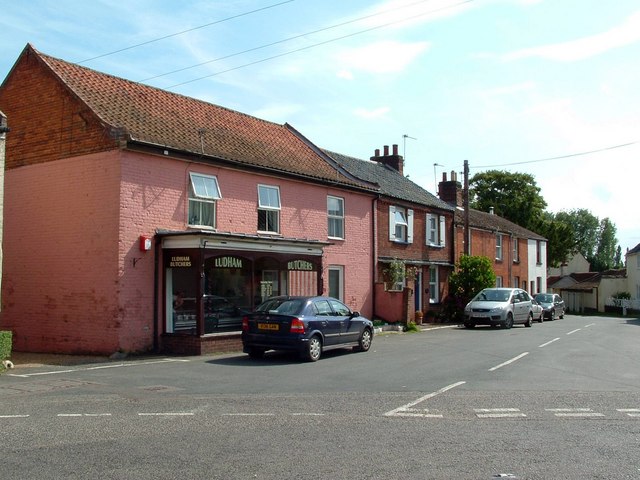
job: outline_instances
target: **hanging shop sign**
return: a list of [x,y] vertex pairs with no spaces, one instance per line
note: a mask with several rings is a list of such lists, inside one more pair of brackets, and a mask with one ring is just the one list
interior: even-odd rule
[[314,271],[314,266],[311,262],[304,260],[292,260],[287,263],[287,269],[291,271],[291,270],[302,271]]

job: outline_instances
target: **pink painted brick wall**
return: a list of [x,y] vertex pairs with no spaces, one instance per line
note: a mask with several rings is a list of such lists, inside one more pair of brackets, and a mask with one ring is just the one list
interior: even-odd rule
[[117,302],[118,244],[118,199],[119,167],[116,155],[110,154],[38,164],[7,171],[5,186],[5,209],[3,303],[2,327],[14,330],[14,349],[18,351],[51,351],[54,345],[56,351],[74,353],[113,350],[116,345],[119,327]]
[[[15,331],[14,346],[16,351],[51,351],[71,353],[111,353],[119,349],[126,351],[145,351],[153,346],[153,301],[154,251],[139,251],[139,236],[153,236],[156,229],[182,230],[186,228],[188,201],[188,171],[217,175],[223,197],[217,204],[218,230],[240,233],[257,233],[257,183],[280,186],[282,204],[281,223],[283,236],[327,241],[326,195],[345,197],[346,239],[325,248],[324,265],[345,265],[345,302],[369,317],[372,311],[372,286],[371,197],[325,187],[141,154],[117,150],[14,169],[7,172],[5,198],[5,277],[3,285],[4,310],[0,326]],[[325,271],[325,292],[329,277]]]

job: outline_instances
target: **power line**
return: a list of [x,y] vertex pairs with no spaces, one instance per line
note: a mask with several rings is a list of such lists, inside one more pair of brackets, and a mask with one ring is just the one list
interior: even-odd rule
[[[340,23],[279,40],[273,42],[230,54],[210,60],[175,70],[139,80],[137,82],[146,82],[158,78],[181,72],[230,58],[244,54],[274,46],[307,36],[319,33],[368,19],[402,9],[410,7],[433,0],[420,0],[409,4],[398,7],[392,8],[368,15],[360,17]],[[226,71],[219,73],[226,73]],[[276,57],[270,57],[270,59]]]
[[[418,18],[432,14],[436,12],[453,8],[464,4],[473,2],[475,0],[465,0],[458,3],[428,11],[421,14],[416,15],[355,32],[310,45],[285,52],[234,67],[207,75],[169,86],[163,88],[170,89],[187,84],[226,73],[243,68],[254,65],[302,51],[331,43],[387,27],[396,24],[405,22],[408,20]],[[422,3],[429,0],[423,0],[415,3]],[[261,48],[257,46],[255,49]]]
[[610,146],[599,149],[565,155],[545,158],[534,160],[500,164],[478,166],[471,167],[469,168],[478,169],[502,167],[526,164],[543,162],[562,159],[570,158],[580,156],[588,155],[630,146],[634,145],[638,143],[638,141],[634,141],[628,143]]
[[293,2],[294,0],[286,0],[281,2],[257,9],[232,16],[202,25],[178,32],[170,34],[133,45],[109,52],[93,57],[77,62],[79,64],[85,63],[93,60],[125,51],[160,41],[169,38],[177,36],[207,27],[245,16],[262,11]]

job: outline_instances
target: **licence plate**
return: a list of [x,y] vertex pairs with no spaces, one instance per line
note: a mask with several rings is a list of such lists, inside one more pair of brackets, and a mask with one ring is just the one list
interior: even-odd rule
[[258,323],[258,329],[263,330],[270,330],[275,331],[279,330],[279,324],[269,323]]

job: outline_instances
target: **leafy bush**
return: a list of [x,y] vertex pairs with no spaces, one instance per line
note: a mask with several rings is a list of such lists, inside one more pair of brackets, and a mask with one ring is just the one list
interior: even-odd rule
[[12,331],[0,331],[0,360],[3,360],[9,358],[12,350]]

